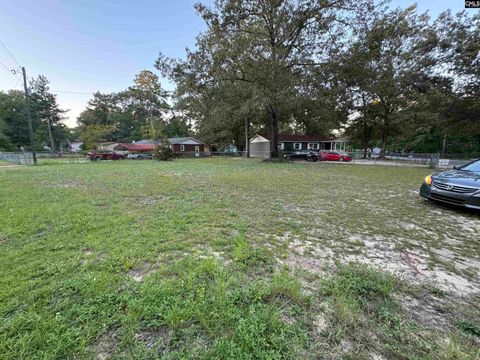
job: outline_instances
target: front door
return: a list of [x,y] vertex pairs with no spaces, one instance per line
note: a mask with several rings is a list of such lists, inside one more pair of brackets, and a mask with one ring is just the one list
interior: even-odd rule
[[200,153],[200,148],[199,146],[195,146],[195,156],[198,157],[199,157]]

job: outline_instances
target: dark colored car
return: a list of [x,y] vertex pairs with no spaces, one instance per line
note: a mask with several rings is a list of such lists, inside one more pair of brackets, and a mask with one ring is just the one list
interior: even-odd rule
[[117,153],[113,151],[104,151],[98,152],[94,150],[87,153],[87,158],[91,160],[91,161],[110,160],[121,160],[125,159],[125,156],[121,154]]
[[353,161],[351,157],[345,154],[340,153],[336,151],[320,151],[319,154],[319,160],[322,161],[337,161],[344,162],[342,161],[348,162]]
[[480,210],[480,160],[476,160],[464,165],[450,170],[427,176],[424,181],[420,189],[420,195],[427,199],[469,208]]
[[290,153],[284,155],[284,158],[288,158],[288,159],[293,161],[298,160],[310,161],[314,162],[318,160],[318,153],[314,151],[308,150],[300,150]]

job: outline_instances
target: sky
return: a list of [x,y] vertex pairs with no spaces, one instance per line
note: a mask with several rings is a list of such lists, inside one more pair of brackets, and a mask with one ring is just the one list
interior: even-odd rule
[[[56,93],[61,108],[69,109],[65,123],[71,127],[76,126],[76,119],[96,90],[106,93],[124,90],[133,83],[134,75],[145,69],[159,73],[153,66],[159,52],[174,58],[184,57],[186,47],[194,48],[196,36],[207,28],[195,11],[193,6],[196,0],[43,0],[0,0],[0,39],[20,65],[25,66],[28,78],[43,74],[49,79],[52,92]],[[23,89],[19,73],[16,77],[5,69],[18,69],[16,62],[0,44],[0,90]],[[464,0],[417,0],[419,11],[428,11],[434,17],[444,10],[451,9],[455,12],[464,10]],[[408,0],[392,0],[391,7],[406,7],[415,2]],[[168,90],[173,90],[175,86],[162,78],[162,86]],[[201,1],[210,5],[211,0]]]

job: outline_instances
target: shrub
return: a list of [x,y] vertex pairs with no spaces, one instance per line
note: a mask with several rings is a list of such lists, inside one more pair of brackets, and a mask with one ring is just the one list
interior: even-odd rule
[[169,161],[173,160],[174,156],[173,150],[167,145],[162,145],[157,147],[156,147],[153,152],[153,157],[155,160],[162,161]]

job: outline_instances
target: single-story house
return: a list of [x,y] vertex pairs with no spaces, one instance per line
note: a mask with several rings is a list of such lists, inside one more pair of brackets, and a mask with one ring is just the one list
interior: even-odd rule
[[[280,151],[290,152],[300,150],[330,150],[345,151],[347,142],[346,139],[334,138],[322,136],[310,135],[301,135],[279,134],[278,137],[278,147]],[[266,158],[270,157],[271,136],[256,135],[255,137],[250,140],[250,157]]]
[[[205,151],[205,144],[202,142],[192,137],[183,137],[179,138],[169,138],[168,140],[173,151],[179,154],[183,153],[188,154],[203,154]],[[161,141],[145,139],[130,143],[117,143],[113,150],[121,152],[150,152],[154,150],[154,148],[161,144]]]
[[170,138],[168,139],[171,145],[172,149],[175,153],[191,153],[200,154],[205,152],[205,144],[202,142],[192,137],[181,137],[177,138]]
[[157,145],[153,144],[147,144],[127,143],[118,143],[113,149],[114,151],[121,152],[152,152]]

